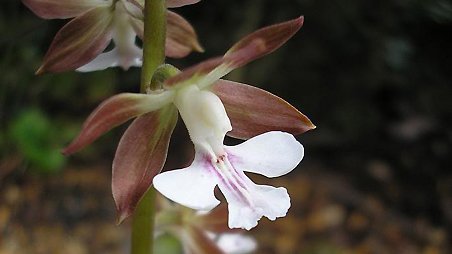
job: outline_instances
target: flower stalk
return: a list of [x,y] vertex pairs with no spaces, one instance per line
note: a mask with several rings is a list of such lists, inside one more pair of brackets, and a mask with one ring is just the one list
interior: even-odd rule
[[[145,93],[149,90],[154,90],[158,87],[151,87],[151,80],[154,73],[158,66],[164,63],[165,59],[166,18],[166,5],[165,0],[145,0],[144,14],[143,58],[143,64],[141,74],[140,92]],[[150,187],[138,204],[132,219],[132,227],[131,254],[153,254],[153,235],[155,215],[155,189]]]
[[144,17],[143,53],[143,63],[141,75],[141,92],[145,94],[147,89],[155,90],[157,87],[150,87],[152,77],[157,67],[164,63],[165,57],[166,22],[166,5],[165,0],[145,0]]
[[131,254],[153,254],[153,237],[153,233],[155,217],[155,201],[156,191],[152,186],[145,194],[139,203],[134,213],[132,220],[132,226],[131,249]]

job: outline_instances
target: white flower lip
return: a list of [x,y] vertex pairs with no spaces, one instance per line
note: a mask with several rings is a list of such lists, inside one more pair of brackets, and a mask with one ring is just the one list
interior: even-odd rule
[[265,216],[271,220],[285,216],[290,206],[290,199],[286,189],[281,187],[277,188],[271,186],[255,184],[245,175],[244,171],[256,173],[269,177],[276,177],[286,174],[295,168],[302,159],[304,154],[303,146],[290,134],[277,131],[268,132],[252,138],[237,146],[223,146],[223,140],[226,132],[232,129],[223,105],[217,96],[209,91],[200,90],[196,85],[191,85],[178,91],[174,101],[186,125],[192,140],[195,146],[196,154],[192,165],[186,168],[164,172],[156,176],[153,181],[154,187],[169,199],[193,209],[209,210],[220,204],[214,195],[214,189],[217,185],[228,202],[230,228],[243,228],[248,230],[256,226],[261,217]]

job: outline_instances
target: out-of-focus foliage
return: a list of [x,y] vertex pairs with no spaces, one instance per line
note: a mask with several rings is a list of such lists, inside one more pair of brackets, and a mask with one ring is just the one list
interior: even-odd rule
[[[64,160],[59,151],[72,139],[79,129],[84,117],[102,100],[115,93],[119,90],[126,91],[137,89],[135,85],[139,79],[139,70],[135,69],[124,77],[117,77],[118,70],[112,70],[83,74],[73,72],[51,75],[34,76],[34,72],[41,62],[43,55],[56,31],[64,23],[57,21],[47,21],[37,18],[18,1],[3,1],[0,13],[0,33],[4,35],[0,41],[0,159],[6,165],[14,165],[24,169],[30,169],[36,172],[46,172],[60,169]],[[104,150],[92,148],[88,150],[86,158],[99,158],[105,150],[113,151],[114,146],[104,145]],[[8,163],[9,159],[15,163]]]
[[28,110],[17,116],[18,117],[11,122],[8,133],[11,139],[17,147],[17,148],[31,164],[44,172],[50,172],[58,170],[63,166],[65,159],[60,152],[59,149],[54,147],[55,139],[62,133],[59,132],[55,123],[51,123],[41,112],[33,110]]
[[154,253],[162,253],[162,254],[166,253],[170,254],[171,253],[178,254],[182,254],[183,250],[182,246],[178,240],[178,239],[171,235],[167,234],[162,234],[157,237],[156,238],[155,244]]

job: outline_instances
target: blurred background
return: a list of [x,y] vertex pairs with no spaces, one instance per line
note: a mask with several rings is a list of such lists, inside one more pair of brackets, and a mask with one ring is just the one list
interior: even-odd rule
[[[258,227],[249,232],[259,241],[259,253],[450,253],[452,228],[452,176],[451,172],[452,118],[452,6],[451,0],[331,1],[300,0],[296,1],[205,1],[175,10],[193,24],[206,51],[203,55],[195,53],[182,60],[167,59],[180,69],[213,56],[221,55],[238,39],[260,27],[304,15],[305,23],[300,32],[278,51],[230,74],[229,79],[258,86],[284,98],[310,117],[317,129],[296,137],[305,145],[305,157],[299,167],[288,175],[270,181],[253,175],[255,182],[287,187],[292,199],[292,206],[287,217],[271,222],[263,218]],[[101,72],[34,75],[53,37],[66,20],[40,20],[17,0],[2,0],[0,11],[0,152],[0,253],[127,253],[129,242],[129,222],[116,227],[114,205],[110,188],[112,159],[119,139],[126,126],[117,128],[81,152],[67,158],[59,152],[78,132],[84,119],[101,101],[118,92],[138,92],[139,69],[135,68],[125,72],[117,68]],[[193,150],[180,120],[172,139],[167,169],[182,167],[191,161]]]

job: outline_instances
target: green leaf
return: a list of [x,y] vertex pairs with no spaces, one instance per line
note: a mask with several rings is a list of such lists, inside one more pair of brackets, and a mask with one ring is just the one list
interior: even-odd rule
[[155,242],[154,249],[154,253],[169,254],[182,254],[183,252],[183,248],[180,242],[177,238],[172,235],[168,234],[162,234],[157,237]]
[[60,153],[55,141],[58,136],[58,131],[52,126],[54,126],[44,114],[36,110],[28,110],[19,115],[15,120],[13,120],[9,130],[10,136],[17,148],[31,164],[32,168],[38,170],[38,173],[50,173],[55,172],[62,168],[65,162],[65,158]]

